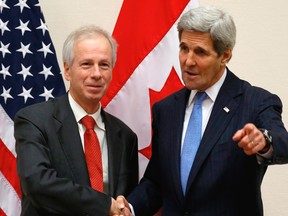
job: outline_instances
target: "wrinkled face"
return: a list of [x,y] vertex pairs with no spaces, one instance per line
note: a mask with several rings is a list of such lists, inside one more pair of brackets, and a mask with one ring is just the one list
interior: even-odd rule
[[66,63],[64,63],[65,76],[66,80],[70,81],[70,86],[69,90],[71,95],[77,103],[81,106],[88,112],[94,112],[98,109],[100,100],[104,96],[111,81],[112,77],[112,49],[110,44],[106,38],[102,36],[91,36],[93,37],[79,39],[75,42],[73,52],[74,50],[74,57],[71,67]]
[[195,32],[187,31],[183,31],[180,42],[180,48],[179,55],[180,65],[182,73],[182,78],[185,85],[188,89],[192,90],[199,90],[203,91],[210,87],[220,79],[224,71],[229,58],[231,54],[231,50],[229,49],[223,54],[219,56],[214,49],[212,40],[209,33]]

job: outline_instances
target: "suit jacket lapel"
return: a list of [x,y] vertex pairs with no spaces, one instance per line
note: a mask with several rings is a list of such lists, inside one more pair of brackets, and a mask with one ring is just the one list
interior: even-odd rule
[[[86,185],[90,185],[90,181],[81,139],[79,133],[78,126],[68,100],[68,94],[58,99],[55,105],[55,109],[54,116],[57,127],[59,141],[62,145],[63,151],[71,168],[75,181],[81,184]],[[106,129],[106,135],[108,148],[109,186],[110,194],[114,194],[117,187],[117,179],[119,171],[119,167],[120,163],[121,155],[119,154],[121,146],[117,145],[119,136],[120,130],[111,120],[110,115],[103,110],[101,111]]]
[[[180,171],[180,165],[181,147],[181,143],[183,127],[183,123],[185,114],[185,110],[186,106],[190,93],[189,89],[184,88],[174,95],[176,96],[175,97],[174,104],[171,105],[172,111],[170,112],[171,118],[170,122],[172,122],[171,127],[171,131],[175,131],[170,133],[171,138],[170,136],[169,138],[171,146],[168,146],[170,154],[169,158],[171,158],[171,160],[169,160],[170,164],[168,164],[168,166],[170,170],[174,170],[176,172],[171,172],[173,184],[175,185],[175,192],[177,197],[180,202],[181,203],[184,197],[182,191]],[[175,136],[175,132],[176,130],[176,134]]]
[[118,153],[121,152],[121,145],[117,145],[119,144],[119,138],[120,128],[119,128],[114,124],[113,123],[109,114],[102,110],[101,113],[103,117],[104,123],[105,121],[106,135],[108,150],[108,167],[109,183],[109,187],[110,193],[112,196],[116,194],[117,183],[120,169],[121,156],[122,155]]
[[[242,92],[241,87],[241,82],[238,77],[237,77],[228,70],[227,71],[227,76],[219,92],[216,100],[205,131],[203,135],[202,139],[191,170],[189,178],[187,187],[190,187],[198,172],[203,163],[211,150],[218,140],[229,123],[232,117],[235,113],[241,101],[236,99]],[[230,110],[227,112],[227,108]]]
[[87,169],[85,157],[81,140],[79,133],[78,126],[68,100],[68,93],[58,99],[55,103],[55,107],[54,116],[57,127],[59,141],[62,146],[66,159],[69,164],[72,173],[76,182],[85,185],[90,185],[89,175]]

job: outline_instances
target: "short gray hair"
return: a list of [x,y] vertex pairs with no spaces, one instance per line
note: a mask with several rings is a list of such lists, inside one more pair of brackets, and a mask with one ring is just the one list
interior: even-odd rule
[[227,13],[221,10],[211,6],[207,6],[205,7],[200,7],[194,8],[183,14],[178,23],[177,27],[179,40],[181,39],[182,34],[183,30],[201,32],[206,33],[210,33],[213,42],[214,48],[218,55],[222,54],[229,48],[233,49],[235,45],[236,41],[236,27],[234,23],[233,18]]
[[74,59],[74,54],[73,50],[75,42],[80,38],[88,38],[92,36],[104,36],[109,42],[111,46],[112,50],[112,67],[114,67],[116,62],[117,54],[117,43],[115,39],[106,31],[100,27],[93,25],[86,25],[88,26],[83,26],[70,33],[68,37],[66,39],[63,46],[62,54],[62,58],[63,62],[65,62],[70,66],[71,66]]

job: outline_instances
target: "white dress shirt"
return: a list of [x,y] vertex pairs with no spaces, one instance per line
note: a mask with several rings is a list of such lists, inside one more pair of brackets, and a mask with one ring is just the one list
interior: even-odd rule
[[[221,77],[214,85],[207,89],[205,91],[207,95],[206,99],[202,102],[202,136],[205,130],[209,119],[216,99],[222,85],[223,84],[227,74],[226,68],[224,72]],[[188,102],[187,102],[185,114],[183,126],[182,138],[181,145],[181,150],[183,147],[183,145],[186,132],[191,113],[192,113],[193,108],[195,99],[195,96],[197,92],[197,90],[192,90],[190,94]],[[182,149],[181,151],[182,154]]]
[[[103,176],[104,188],[104,192],[108,194],[109,193],[109,189],[108,168],[108,151],[106,135],[105,130],[105,125],[103,121],[100,112],[101,114],[101,103],[100,106],[97,112],[89,116],[92,116],[96,122],[94,129],[97,135],[99,140],[102,158]],[[84,149],[84,133],[86,129],[80,122],[83,117],[87,115],[88,115],[82,107],[74,100],[70,94],[71,93],[68,93],[68,97],[69,101],[71,107],[77,122],[78,122],[78,128],[82,143],[83,151]]]

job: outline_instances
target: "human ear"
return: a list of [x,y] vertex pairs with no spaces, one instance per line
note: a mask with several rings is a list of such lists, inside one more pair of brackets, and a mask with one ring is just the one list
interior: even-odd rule
[[228,63],[232,56],[232,50],[233,49],[229,48],[225,50],[222,56],[221,64],[222,63],[226,65]]
[[70,81],[70,67],[67,62],[64,62],[64,76],[66,80],[66,81]]

